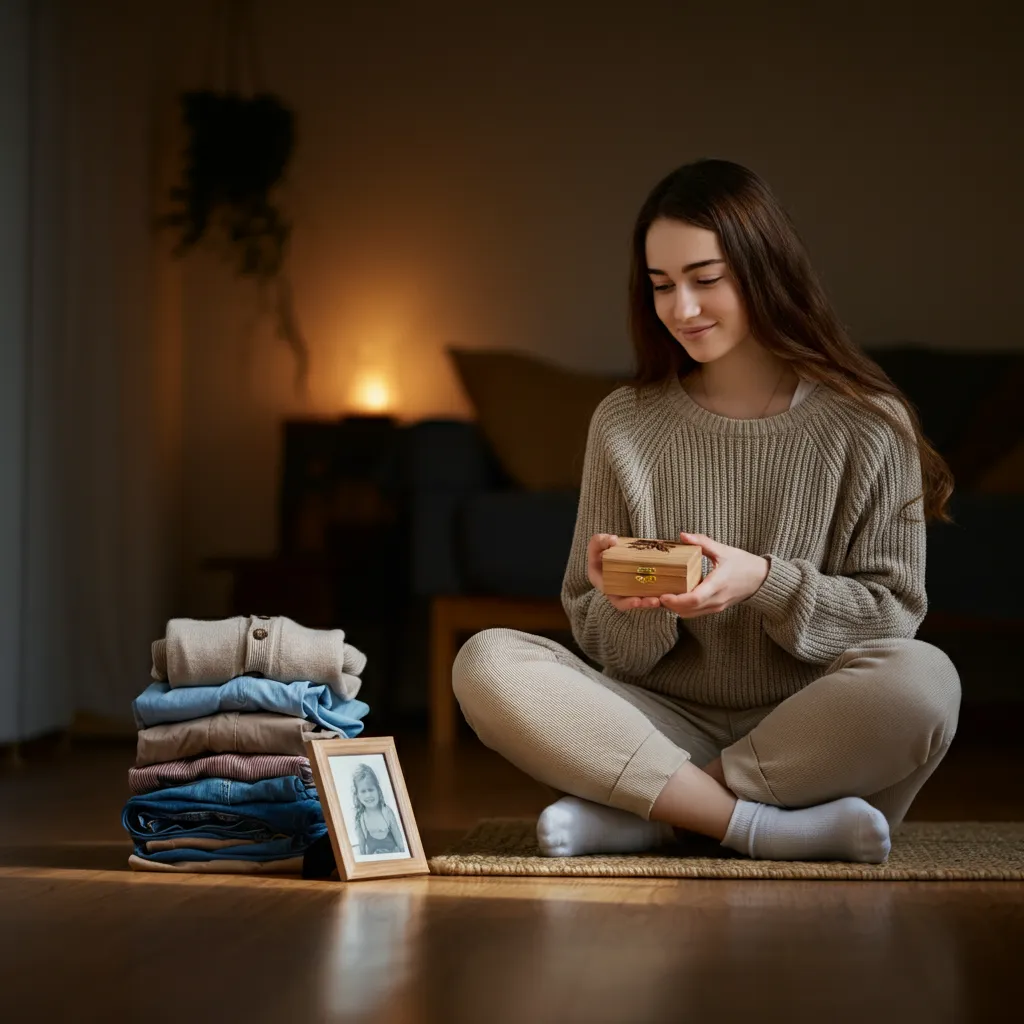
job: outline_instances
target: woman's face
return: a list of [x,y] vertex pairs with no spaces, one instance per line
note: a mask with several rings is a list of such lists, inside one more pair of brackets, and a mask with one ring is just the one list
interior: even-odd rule
[[357,792],[358,798],[364,806],[371,809],[376,807],[378,803],[378,793],[376,788],[372,782],[366,780],[359,782]]
[[748,319],[734,281],[724,261],[715,232],[671,219],[657,219],[649,228],[646,240],[646,261],[653,291],[654,306],[660,320],[694,360],[704,364],[717,359],[749,337]]

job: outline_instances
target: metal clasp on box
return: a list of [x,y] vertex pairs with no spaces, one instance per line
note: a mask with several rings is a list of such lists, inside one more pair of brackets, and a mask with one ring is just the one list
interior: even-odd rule
[[656,571],[655,567],[650,567],[638,566],[637,569],[636,581],[643,584],[651,584],[657,581]]

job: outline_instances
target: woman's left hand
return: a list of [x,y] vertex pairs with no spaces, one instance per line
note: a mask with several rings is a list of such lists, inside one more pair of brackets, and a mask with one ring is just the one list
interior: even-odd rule
[[696,617],[719,612],[750,597],[759,589],[771,568],[767,559],[744,550],[719,543],[704,535],[680,533],[681,542],[701,547],[703,552],[713,563],[713,568],[693,591],[683,594],[661,594],[661,605],[683,618]]

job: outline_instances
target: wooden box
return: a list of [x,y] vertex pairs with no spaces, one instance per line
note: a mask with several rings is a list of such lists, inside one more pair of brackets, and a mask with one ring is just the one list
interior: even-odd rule
[[683,544],[679,542],[620,537],[618,543],[603,552],[603,590],[606,594],[618,596],[654,596],[664,594],[689,593],[701,582],[702,551],[699,546]]

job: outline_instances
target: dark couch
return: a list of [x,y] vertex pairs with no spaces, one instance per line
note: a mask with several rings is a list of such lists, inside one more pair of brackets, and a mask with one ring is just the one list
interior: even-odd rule
[[[988,462],[1022,439],[1014,421],[1022,356],[1013,352],[968,354],[907,347],[872,351],[872,355],[917,407],[927,436],[950,463],[958,483],[950,504],[955,524],[931,523],[928,528],[927,587],[931,612],[955,617],[1024,621],[1024,550],[1017,537],[1024,520],[1024,495],[977,492],[971,486]],[[558,597],[572,535],[578,495],[576,491],[526,492],[509,480],[476,422],[427,419],[409,427],[408,495],[412,535],[413,592],[422,597],[444,594],[488,594],[517,597]],[[1010,406],[1001,413],[991,411],[999,401]]]

